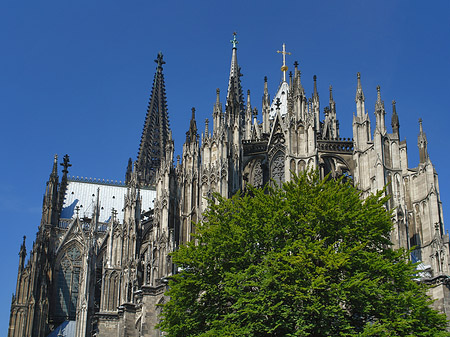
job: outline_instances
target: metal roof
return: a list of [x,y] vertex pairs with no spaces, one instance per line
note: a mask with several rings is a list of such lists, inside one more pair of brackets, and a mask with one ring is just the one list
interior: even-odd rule
[[[76,207],[79,206],[79,217],[91,217],[95,207],[98,193],[100,210],[99,219],[100,222],[109,222],[113,207],[117,212],[117,218],[121,223],[123,220],[124,197],[127,192],[127,186],[118,184],[109,184],[98,181],[93,182],[79,179],[78,181],[69,179],[61,214],[61,219],[70,219],[76,217]],[[153,189],[141,188],[140,193],[142,200],[142,212],[153,208],[153,204],[157,192]]]

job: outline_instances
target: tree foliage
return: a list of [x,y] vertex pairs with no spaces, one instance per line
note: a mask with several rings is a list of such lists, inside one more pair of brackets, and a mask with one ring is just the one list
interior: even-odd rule
[[331,180],[320,180],[317,173],[308,173],[295,177],[280,188],[252,189],[249,193],[237,195],[228,200],[216,195],[216,202],[210,202],[203,221],[196,226],[195,240],[182,247],[173,254],[173,260],[181,271],[171,278],[167,294],[171,298],[163,307],[160,328],[170,336],[426,336],[447,336],[445,316],[430,308],[431,301],[426,294],[426,286],[415,281],[415,266],[407,260],[408,251],[391,249],[390,234],[392,227],[390,215],[383,206],[386,200],[381,193],[362,200],[360,192],[349,183]]

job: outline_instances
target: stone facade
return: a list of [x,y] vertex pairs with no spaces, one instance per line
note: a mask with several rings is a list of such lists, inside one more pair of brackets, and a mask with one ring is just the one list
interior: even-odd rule
[[[176,272],[168,254],[190,240],[195,229],[193,222],[199,221],[206,206],[205,198],[211,197],[213,192],[229,197],[249,184],[260,187],[268,183],[280,183],[291,180],[292,174],[311,168],[318,169],[323,176],[351,178],[365,196],[387,187],[391,198],[385,207],[394,210],[392,240],[395,247],[413,248],[412,260],[420,261],[420,281],[431,284],[430,295],[437,299],[435,306],[450,317],[449,266],[449,236],[445,235],[437,174],[428,155],[426,138],[421,121],[418,139],[420,162],[417,168],[409,168],[406,141],[400,141],[400,125],[394,101],[392,105],[392,134],[387,131],[385,119],[386,113],[379,86],[375,110],[375,128],[372,134],[359,72],[357,76],[356,113],[353,117],[353,139],[340,137],[335,103],[330,86],[328,104],[321,110],[315,76],[313,95],[308,98],[302,85],[298,64],[294,62],[294,72],[286,79],[286,64],[281,67],[284,75],[274,99],[270,100],[266,78],[261,110],[262,122],[257,119],[258,111],[251,103],[249,90],[245,101],[241,85],[235,38],[233,44],[228,91],[223,106],[218,89],[210,124],[207,119],[204,132],[199,135],[193,110],[181,157],[174,162],[174,144],[169,128],[164,85],[162,53],[158,55],[156,73],[137,162],[129,161],[123,193],[122,213],[118,208],[112,210],[107,220],[102,220],[103,205],[107,204],[104,190],[108,184],[89,181],[84,184],[96,184],[98,193],[92,193],[92,209],[82,218],[77,199],[69,204],[68,192],[73,181],[68,177],[69,159],[64,157],[62,177],[59,181],[56,156],[44,197],[41,224],[27,262],[25,240],[21,247],[16,292],[12,302],[8,337],[27,336],[41,337],[56,333],[67,335],[60,326],[66,321],[76,321],[75,336],[161,336],[160,330],[155,329],[161,304],[168,300],[164,295],[169,276]],[[145,207],[155,195],[152,209]],[[64,215],[69,208],[72,212],[69,217]]]

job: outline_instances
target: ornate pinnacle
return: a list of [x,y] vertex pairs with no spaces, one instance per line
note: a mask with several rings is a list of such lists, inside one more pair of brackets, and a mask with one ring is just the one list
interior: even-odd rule
[[160,69],[162,69],[162,65],[166,63],[163,59],[163,55],[161,51],[160,51],[157,56],[157,58],[158,59],[154,60],[157,64],[157,68]]

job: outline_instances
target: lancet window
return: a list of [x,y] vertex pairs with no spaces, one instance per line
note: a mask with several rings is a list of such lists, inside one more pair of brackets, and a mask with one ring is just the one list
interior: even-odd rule
[[76,309],[79,290],[80,277],[82,262],[82,255],[80,250],[77,245],[71,245],[63,254],[58,265],[56,285],[56,316],[66,319],[74,320],[76,316]]

